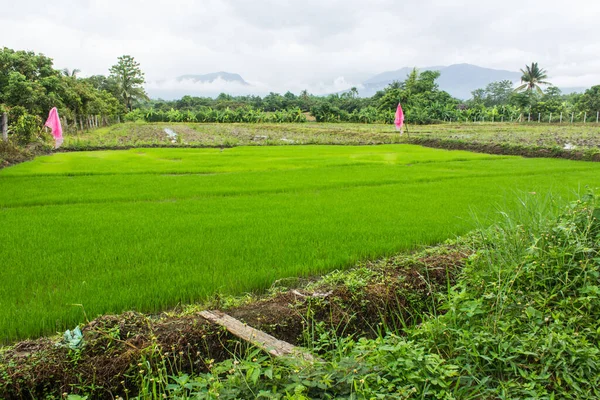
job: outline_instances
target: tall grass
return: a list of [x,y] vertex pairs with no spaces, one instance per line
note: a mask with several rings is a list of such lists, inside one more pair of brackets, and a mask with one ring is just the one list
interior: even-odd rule
[[89,316],[132,309],[152,312],[202,299],[218,291],[230,293],[265,289],[275,279],[292,276],[317,274],[424,244],[431,244],[474,227],[470,213],[475,212],[486,222],[495,218],[492,206],[514,196],[515,191],[539,192],[551,189],[564,195],[572,195],[582,183],[598,184],[599,164],[558,160],[524,159],[425,149],[411,145],[367,147],[283,147],[212,150],[182,149],[139,149],[130,151],[56,154],[0,171],[0,223],[4,233],[0,242],[0,308],[0,337],[8,341],[66,329],[83,319],[81,308],[72,304],[82,304]]

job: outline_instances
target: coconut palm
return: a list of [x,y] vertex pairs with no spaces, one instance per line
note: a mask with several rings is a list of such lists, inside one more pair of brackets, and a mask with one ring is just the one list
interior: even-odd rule
[[66,77],[76,78],[77,74],[81,72],[79,69],[74,69],[70,71],[68,68],[64,68],[61,72]]
[[536,90],[540,93],[544,93],[539,85],[549,85],[549,82],[544,81],[547,77],[546,70],[539,68],[538,63],[532,63],[531,66],[527,65],[525,70],[521,69],[522,74],[521,81],[522,85],[516,88],[515,91],[520,91],[525,89],[527,91]]

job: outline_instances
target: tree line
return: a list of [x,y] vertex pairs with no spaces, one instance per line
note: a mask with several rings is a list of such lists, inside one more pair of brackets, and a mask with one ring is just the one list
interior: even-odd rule
[[522,69],[522,85],[515,89],[510,81],[495,82],[472,92],[472,97],[467,101],[458,100],[439,88],[437,81],[441,72],[413,70],[404,81],[393,82],[371,97],[360,98],[358,88],[325,96],[315,96],[305,90],[297,95],[288,91],[284,94],[272,93],[265,96],[235,96],[223,93],[215,98],[187,96],[174,100],[149,99],[143,88],[145,81],[140,65],[133,57],[126,55],[119,57],[107,74],[80,78],[78,69],[56,69],[51,58],[32,52],[2,48],[0,52],[0,113],[9,113],[9,131],[26,143],[41,129],[41,125],[50,108],[57,107],[64,122],[71,129],[82,129],[124,120],[156,122],[305,122],[309,120],[320,122],[392,123],[397,104],[402,103],[408,124],[427,124],[448,121],[462,122],[475,121],[519,121],[532,120],[557,121],[564,116],[568,119],[595,121],[600,110],[600,84],[578,94],[564,94],[556,87],[548,83],[546,71],[534,63]]
[[[402,103],[407,124],[427,124],[448,121],[462,122],[477,121],[517,121],[538,120],[558,122],[562,115],[565,121],[571,117],[580,122],[585,118],[590,122],[595,122],[600,106],[600,86],[594,86],[583,93],[562,94],[560,89],[546,82],[546,71],[534,63],[522,70],[522,84],[515,89],[512,82],[507,80],[491,83],[485,87],[473,91],[470,99],[462,101],[441,90],[436,82],[440,75],[437,71],[418,72],[415,68],[403,82],[393,82],[372,97],[361,98],[356,87],[346,92],[324,96],[316,96],[304,91],[297,95],[290,92],[284,94],[272,93],[265,96],[234,96],[223,93],[215,98],[186,96],[176,100],[152,100],[140,102],[137,109],[126,117],[130,120],[143,120],[151,122],[304,122],[301,113],[320,122],[393,123],[395,110],[398,103]],[[542,85],[548,86],[544,91]]]
[[23,142],[27,142],[40,131],[43,121],[52,107],[57,107],[64,124],[74,129],[95,126],[119,119],[123,115],[132,110],[136,102],[147,98],[143,88],[144,76],[138,63],[130,56],[119,57],[116,64],[111,67],[107,76],[97,75],[86,78],[78,77],[79,70],[55,69],[52,58],[29,51],[16,51],[5,47],[0,50],[0,114],[7,113],[9,121],[9,131]]

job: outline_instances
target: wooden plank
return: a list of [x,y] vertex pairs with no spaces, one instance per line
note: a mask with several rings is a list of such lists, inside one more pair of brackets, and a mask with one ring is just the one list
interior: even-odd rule
[[278,339],[264,332],[251,327],[232,317],[219,311],[203,311],[199,313],[205,320],[224,327],[232,334],[250,343],[275,357],[290,356],[296,358],[300,358],[312,362],[316,359],[305,350],[284,341]]

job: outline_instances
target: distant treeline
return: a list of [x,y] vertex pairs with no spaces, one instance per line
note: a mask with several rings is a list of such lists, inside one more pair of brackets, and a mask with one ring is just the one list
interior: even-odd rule
[[473,97],[466,101],[462,101],[441,90],[436,82],[440,74],[435,71],[419,72],[415,70],[402,82],[395,82],[369,98],[361,98],[356,87],[344,93],[325,96],[315,96],[303,91],[298,95],[288,92],[283,95],[274,93],[264,96],[232,96],[224,93],[215,98],[185,96],[177,101],[153,100],[137,103],[138,109],[127,116],[127,120],[141,120],[155,122],[306,122],[302,115],[308,115],[319,122],[393,123],[397,103],[402,102],[407,123],[426,124],[448,121],[466,122],[471,121],[531,121],[558,122],[562,116],[563,122],[575,121],[582,122],[585,118],[590,122],[595,122],[600,108],[600,86],[594,86],[583,94],[573,94],[563,95],[558,88],[550,86],[543,93],[533,90],[515,91],[510,81],[495,82],[472,92]]
[[398,102],[403,104],[407,124],[427,124],[448,121],[533,121],[594,122],[599,118],[600,104],[600,86],[594,86],[582,94],[563,95],[558,88],[550,86],[543,92],[528,87],[521,91],[515,91],[510,81],[495,82],[472,92],[472,99],[462,101],[441,90],[436,82],[440,75],[438,71],[411,72],[403,82],[394,82],[370,98],[361,98],[357,89],[353,88],[344,93],[316,96],[304,91],[297,95],[290,92],[283,94],[274,93],[264,96],[232,96],[224,93],[215,98],[185,96],[178,100],[169,101],[148,99],[143,89],[144,75],[138,63],[130,56],[121,56],[106,76],[99,75],[83,78],[77,76],[78,70],[56,70],[51,59],[41,54],[4,48],[0,50],[0,114],[8,113],[9,134],[19,138],[19,142],[27,142],[41,131],[42,123],[51,107],[57,107],[61,116],[69,129],[84,129],[124,120],[142,120],[152,122],[305,122],[310,119],[320,122],[392,123]]

